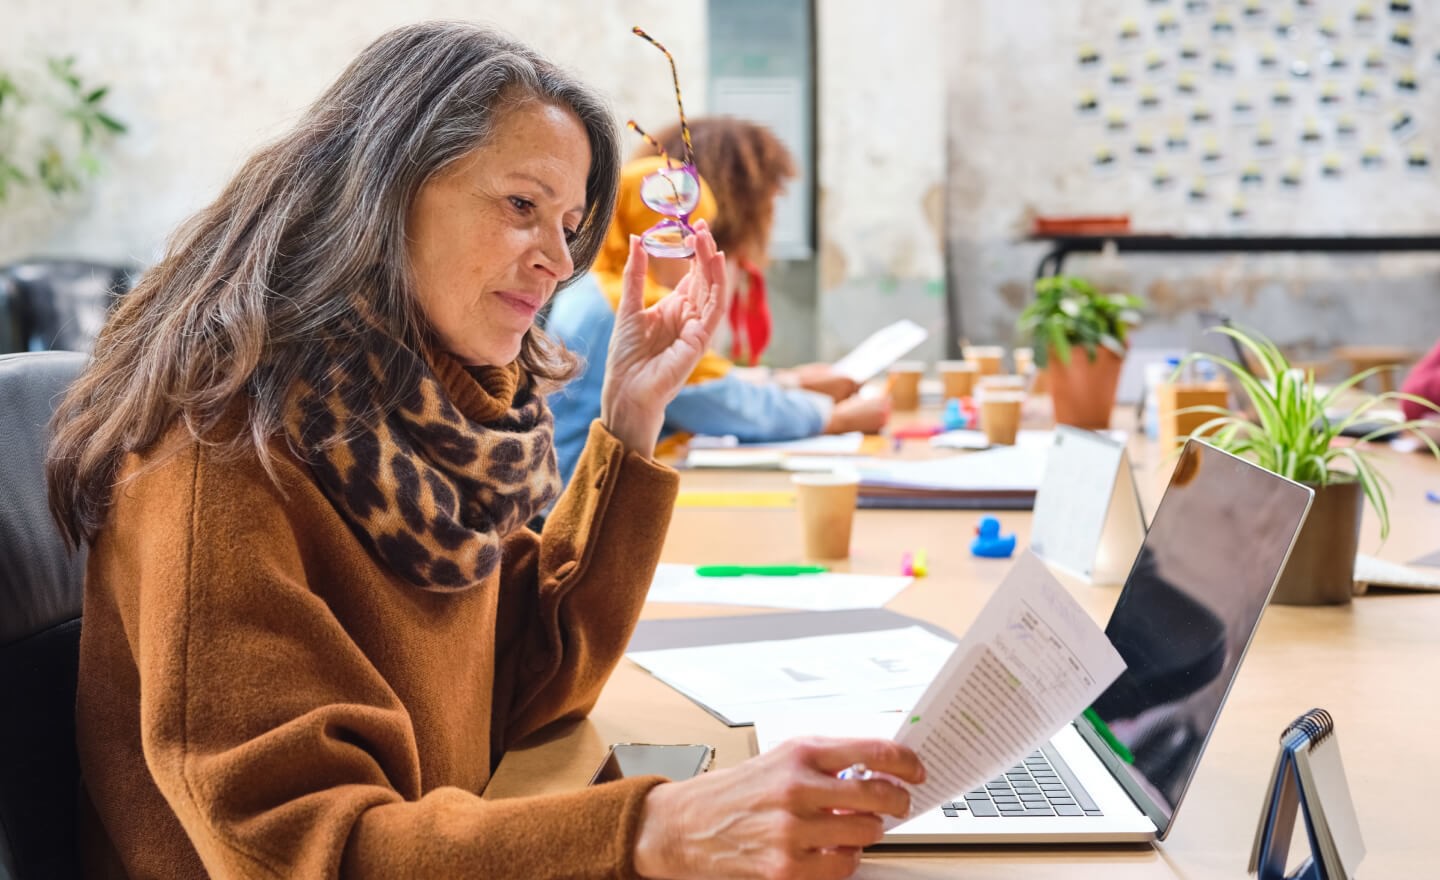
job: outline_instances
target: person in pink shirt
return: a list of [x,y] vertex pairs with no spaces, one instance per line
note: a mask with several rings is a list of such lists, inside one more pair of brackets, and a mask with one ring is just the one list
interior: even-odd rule
[[[1422,398],[1435,406],[1440,406],[1440,340],[1431,351],[1409,371],[1402,386],[1402,392]],[[1405,419],[1440,418],[1436,411],[1411,400],[1405,400],[1400,402]]]

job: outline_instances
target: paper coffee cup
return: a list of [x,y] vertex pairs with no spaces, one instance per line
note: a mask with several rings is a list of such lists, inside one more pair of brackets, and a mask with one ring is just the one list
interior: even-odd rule
[[976,383],[976,388],[983,392],[987,390],[1002,391],[1024,391],[1027,383],[1026,377],[1014,374],[997,374],[978,377]]
[[1040,394],[1046,391],[1046,380],[1045,371],[1037,368],[1034,361],[1034,349],[1028,346],[1015,348],[1012,353],[1016,373],[1027,378],[1027,387],[1032,394]]
[[858,498],[859,475],[852,470],[816,473],[798,473],[791,476],[796,492],[806,558],[820,560],[844,559],[849,557],[852,526]]
[[1006,348],[999,346],[965,346],[964,351],[965,359],[976,365],[979,374],[983,376],[1001,373],[1003,369],[1002,364]]
[[972,396],[978,371],[975,365],[966,360],[947,360],[938,362],[937,369],[942,380],[944,397],[948,399]]
[[893,409],[899,412],[918,409],[920,397],[919,388],[924,371],[924,362],[912,361],[901,361],[892,365],[888,372],[888,391],[890,395]]
[[980,396],[980,416],[981,428],[991,445],[1013,445],[1019,428],[1024,395],[1018,392],[986,389]]

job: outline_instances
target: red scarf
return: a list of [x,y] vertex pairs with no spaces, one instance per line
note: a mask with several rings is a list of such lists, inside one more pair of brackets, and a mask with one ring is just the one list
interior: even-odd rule
[[738,264],[747,277],[746,290],[735,295],[729,315],[729,322],[732,332],[731,361],[748,366],[756,366],[770,339],[771,333],[771,317],[766,296],[766,285],[763,273],[750,262],[741,260]]

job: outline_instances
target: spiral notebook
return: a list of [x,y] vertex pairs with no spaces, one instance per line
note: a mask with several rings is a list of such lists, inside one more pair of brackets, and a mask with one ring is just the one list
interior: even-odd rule
[[[1262,880],[1352,880],[1366,852],[1346,779],[1333,719],[1324,709],[1313,709],[1292,722],[1281,735],[1281,747],[1263,805],[1248,869]],[[1290,876],[1284,873],[1297,813],[1302,819],[1312,855]]]

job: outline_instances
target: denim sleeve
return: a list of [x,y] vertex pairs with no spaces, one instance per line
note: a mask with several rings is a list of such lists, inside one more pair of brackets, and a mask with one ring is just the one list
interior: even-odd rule
[[734,435],[742,442],[766,442],[798,439],[823,433],[834,403],[825,395],[803,390],[785,388],[773,383],[756,384],[728,375],[721,378],[684,387],[667,407],[665,413],[665,432],[683,431],[697,434]]

